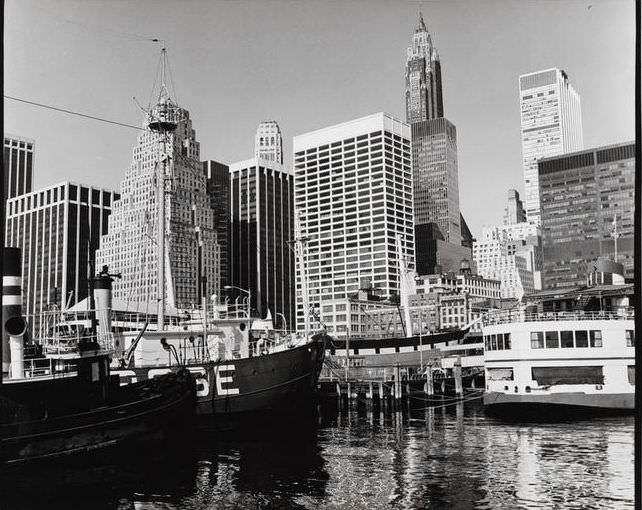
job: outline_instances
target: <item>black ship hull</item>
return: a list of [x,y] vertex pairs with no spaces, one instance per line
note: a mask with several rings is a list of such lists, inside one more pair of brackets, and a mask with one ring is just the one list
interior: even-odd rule
[[[203,416],[228,417],[241,417],[249,414],[283,410],[312,402],[325,356],[326,336],[320,333],[306,344],[263,355],[214,362],[194,363],[187,363],[186,368],[196,377],[197,414]],[[139,381],[152,378],[159,374],[175,370],[173,366],[148,366],[123,369],[114,369],[112,373],[119,374],[122,380]]]
[[[101,407],[75,412],[55,413],[55,408],[50,407],[43,413],[41,408],[35,413],[31,413],[23,406],[17,406],[11,409],[12,403],[6,399],[2,401],[5,418],[14,414],[14,419],[3,420],[0,424],[0,467],[9,468],[79,458],[88,454],[117,449],[126,446],[133,448],[150,444],[166,438],[182,428],[194,413],[194,379],[186,373],[168,375],[153,381],[143,382],[114,390],[109,402]],[[32,414],[27,420],[20,419],[20,414],[25,415]],[[55,386],[57,381],[48,381],[49,385]],[[41,414],[38,418],[34,414]]]

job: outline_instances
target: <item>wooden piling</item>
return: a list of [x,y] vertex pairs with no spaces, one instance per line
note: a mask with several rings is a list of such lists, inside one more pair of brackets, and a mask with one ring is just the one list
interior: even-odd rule
[[462,358],[458,357],[454,364],[453,369],[453,374],[455,382],[455,394],[460,397],[463,393],[462,374],[461,359]]
[[426,395],[431,396],[434,394],[434,384],[433,379],[432,368],[431,366],[427,366],[425,370],[426,380],[425,384],[424,385],[424,392]]
[[368,400],[372,400],[373,398],[373,382],[371,381],[369,381],[368,386],[368,391],[366,397]]

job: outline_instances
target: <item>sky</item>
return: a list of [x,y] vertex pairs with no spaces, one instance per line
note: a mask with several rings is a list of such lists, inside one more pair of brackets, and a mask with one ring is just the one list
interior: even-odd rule
[[[581,99],[585,148],[634,140],[635,4],[634,0],[455,0],[429,1],[359,0],[5,0],[4,27],[4,94],[136,126],[142,123],[141,105],[149,104],[162,45],[150,39],[165,40],[177,102],[190,111],[202,157],[227,163],[252,158],[255,130],[262,120],[277,120],[283,135],[285,162],[291,166],[293,136],[382,111],[405,121],[405,61],[420,9],[441,59],[445,116],[457,126],[460,208],[474,236],[480,236],[483,225],[501,224],[508,189],[515,188],[523,195],[518,84],[518,75],[553,67],[564,69]],[[118,190],[130,162],[138,131],[61,113],[4,98],[4,133],[35,139],[34,185],[38,188],[66,180]]]

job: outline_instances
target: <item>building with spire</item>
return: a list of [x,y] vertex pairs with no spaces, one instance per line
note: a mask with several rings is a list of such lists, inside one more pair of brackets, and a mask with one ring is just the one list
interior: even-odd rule
[[[214,221],[214,215],[207,192],[206,178],[200,160],[200,148],[188,111],[175,105],[172,101],[163,80],[158,102],[146,117],[133,154],[132,161],[121,184],[121,197],[113,203],[107,235],[103,236],[96,257],[97,267],[108,265],[111,271],[122,273],[122,279],[114,281],[113,298],[124,300],[134,310],[160,301],[159,232],[164,230],[164,250],[163,254],[165,301],[170,308],[187,308],[199,305],[202,296],[220,295],[219,259],[220,255]],[[163,109],[175,111],[176,130],[165,132],[150,129],[152,113]],[[164,202],[164,228],[160,227],[159,210]],[[160,192],[159,179],[164,183],[164,193]],[[158,196],[164,196],[164,201],[159,203]]]
[[281,164],[283,163],[282,138],[280,129],[278,125],[275,121],[264,121],[259,124],[255,138],[255,158],[275,162]]
[[416,263],[417,271],[423,274],[445,271],[457,271],[462,259],[472,259],[469,238],[463,239],[462,232],[467,230],[460,212],[458,182],[457,137],[455,125],[444,117],[441,69],[439,56],[426,27],[421,12],[418,25],[414,32],[411,46],[407,49],[406,74],[406,120],[411,125]]

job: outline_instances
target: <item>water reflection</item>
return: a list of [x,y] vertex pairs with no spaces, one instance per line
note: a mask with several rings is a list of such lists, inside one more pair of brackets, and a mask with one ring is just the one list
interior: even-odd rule
[[0,508],[194,509],[211,508],[345,509],[458,508],[496,509],[501,508],[633,508],[633,417],[600,418],[552,423],[509,423],[487,415],[477,402],[456,405],[393,410],[362,406],[325,410],[315,423],[285,422],[272,429],[257,421],[251,432],[230,439],[214,434],[202,434],[179,454],[164,451],[154,456],[66,472],[17,484],[0,483]]

